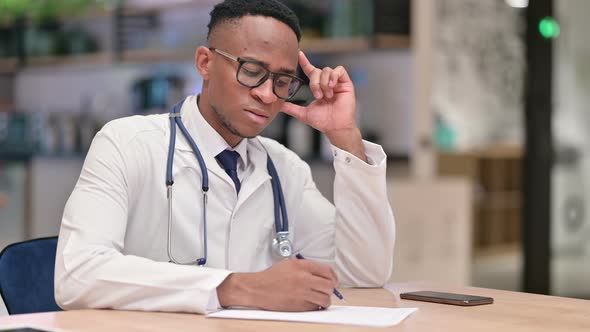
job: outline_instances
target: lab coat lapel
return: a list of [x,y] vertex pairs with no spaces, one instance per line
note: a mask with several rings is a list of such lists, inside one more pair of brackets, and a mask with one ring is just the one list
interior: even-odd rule
[[[201,153],[210,175],[213,174],[234,187],[234,185],[231,179],[219,165],[211,152],[207,150],[206,146],[203,143],[206,138],[199,133],[194,122],[194,115],[189,112],[198,112],[197,108],[187,107],[183,106],[181,111],[183,124],[195,142]],[[184,136],[177,126],[176,133],[176,151],[184,151],[180,153],[186,153],[188,152],[194,155],[194,153],[188,141]],[[201,172],[195,155],[195,167]]]
[[253,170],[251,174],[243,181],[236,205],[236,211],[245,202],[247,201],[249,197],[265,183],[271,179],[266,167],[267,163],[267,153],[262,147],[257,139],[249,139],[248,144],[248,156],[252,164]]

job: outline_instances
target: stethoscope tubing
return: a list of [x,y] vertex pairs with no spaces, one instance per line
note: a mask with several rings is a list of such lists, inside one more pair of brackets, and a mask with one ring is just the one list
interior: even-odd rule
[[[208,180],[208,171],[203,157],[197,145],[182,122],[180,112],[183,102],[181,101],[174,106],[169,114],[170,124],[170,136],[169,149],[167,159],[166,179],[168,208],[168,240],[167,251],[170,262],[183,265],[205,265],[208,257],[207,232],[207,206],[208,198],[207,193],[209,189]],[[201,170],[203,201],[203,250],[204,256],[192,262],[184,263],[174,258],[172,251],[172,189],[174,181],[172,172],[176,137],[176,127],[177,125],[191,147],[199,164]],[[286,238],[289,232],[288,227],[288,219],[284,197],[280,180],[273,162],[267,152],[267,167],[271,180],[271,185],[273,194],[275,225],[275,230],[278,239],[280,234]]]
[[[277,233],[282,232],[288,232],[288,220],[282,188],[280,180],[275,167],[272,161],[268,155],[267,162],[267,166],[269,174],[274,181],[271,181],[271,184],[273,192],[273,199],[275,207],[278,206],[278,210],[277,208],[274,209],[275,221],[275,229]],[[279,216],[279,211],[280,209],[281,216]],[[282,215],[282,223],[280,223],[281,219]]]

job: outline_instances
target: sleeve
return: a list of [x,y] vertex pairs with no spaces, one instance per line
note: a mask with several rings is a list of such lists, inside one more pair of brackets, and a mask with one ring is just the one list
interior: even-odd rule
[[395,236],[395,225],[393,213],[389,203],[386,182],[386,155],[379,145],[364,141],[368,164],[348,152],[333,146],[335,176],[334,183],[334,205],[321,195],[311,177],[310,172],[306,182],[301,205],[297,210],[296,248],[308,258],[330,265],[334,268],[343,286],[362,287],[378,287],[388,282],[392,273]]
[[86,159],[79,179],[65,207],[60,231],[56,256],[55,279],[55,298],[58,305],[64,309],[107,308],[129,310],[184,312],[203,313],[218,306],[216,288],[231,272],[212,268],[176,265],[166,262],[157,262],[142,257],[123,254],[129,206],[128,199],[129,183],[140,172],[132,159],[125,156],[125,149],[120,138],[111,131],[103,129],[94,139]]

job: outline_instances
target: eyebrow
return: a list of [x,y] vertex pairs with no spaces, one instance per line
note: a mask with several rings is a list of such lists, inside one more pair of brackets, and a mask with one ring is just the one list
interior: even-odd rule
[[[270,66],[267,62],[261,61],[260,60],[249,57],[241,57],[241,59],[258,62],[259,63],[263,65],[267,68],[271,67]],[[295,70],[284,67],[280,67],[282,68],[279,68],[279,73],[284,73],[292,75],[295,75]]]

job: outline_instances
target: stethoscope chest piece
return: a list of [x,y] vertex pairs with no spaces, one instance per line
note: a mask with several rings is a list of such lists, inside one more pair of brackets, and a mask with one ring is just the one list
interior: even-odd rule
[[288,238],[289,232],[277,232],[276,236],[273,240],[272,246],[273,248],[273,252],[278,256],[282,258],[290,258],[293,254],[293,248],[291,242]]

